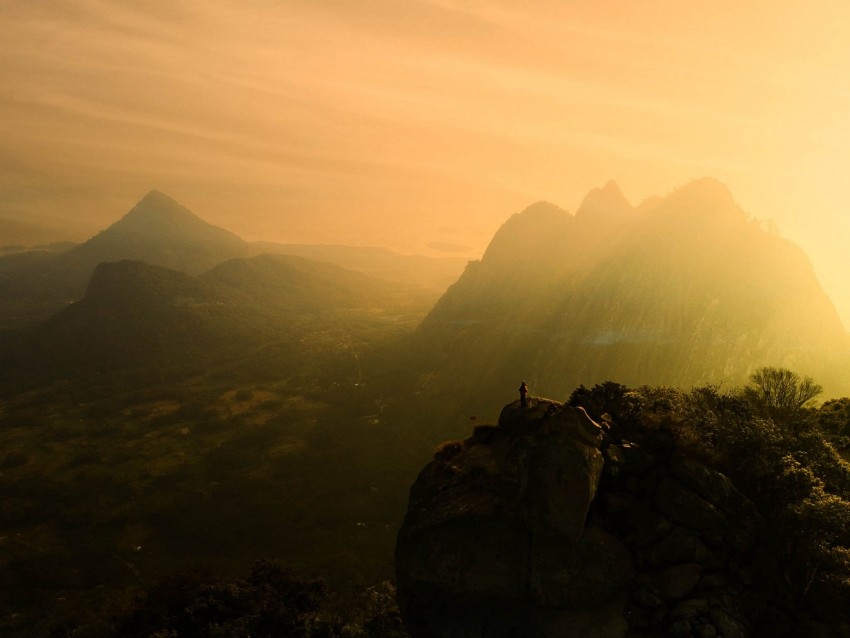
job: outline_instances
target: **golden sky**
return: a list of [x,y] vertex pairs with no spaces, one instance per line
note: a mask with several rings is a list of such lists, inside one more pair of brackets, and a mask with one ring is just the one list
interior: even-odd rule
[[587,191],[614,178],[634,203],[707,175],[721,180],[753,217],[774,220],[781,233],[802,245],[850,327],[850,241],[850,10],[847,0],[570,1],[384,0],[0,0],[0,220],[24,222],[83,239],[118,218],[152,187],[167,192],[201,216],[248,239],[382,245],[406,252],[427,252],[429,243],[460,244],[475,257],[507,216],[544,198],[573,211]]

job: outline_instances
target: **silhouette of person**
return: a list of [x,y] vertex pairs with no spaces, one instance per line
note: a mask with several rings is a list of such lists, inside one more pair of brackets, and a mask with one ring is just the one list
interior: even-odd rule
[[521,407],[524,408],[528,407],[528,401],[527,397],[528,391],[528,387],[525,381],[522,382],[519,388]]

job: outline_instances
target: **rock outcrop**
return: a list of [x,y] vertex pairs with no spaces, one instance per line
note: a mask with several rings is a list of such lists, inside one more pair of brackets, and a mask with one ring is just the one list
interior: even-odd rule
[[613,439],[581,409],[537,398],[527,410],[515,403],[503,408],[498,426],[479,426],[467,440],[443,444],[412,486],[408,512],[397,539],[396,558],[399,604],[412,638],[503,637],[613,638],[647,636],[743,638],[750,635],[766,604],[777,565],[757,544],[762,525],[758,512],[724,475],[669,449],[650,449]]

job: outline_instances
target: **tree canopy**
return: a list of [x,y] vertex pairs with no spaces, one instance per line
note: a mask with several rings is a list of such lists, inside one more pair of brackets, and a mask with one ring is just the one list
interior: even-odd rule
[[784,368],[768,367],[761,367],[750,375],[750,385],[743,389],[745,398],[764,416],[769,416],[775,418],[786,418],[795,414],[812,402],[823,390],[822,386],[815,383],[811,377],[801,377],[793,371]]

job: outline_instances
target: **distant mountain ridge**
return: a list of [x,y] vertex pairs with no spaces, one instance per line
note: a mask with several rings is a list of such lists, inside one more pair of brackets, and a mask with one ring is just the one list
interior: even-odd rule
[[[850,381],[848,336],[801,249],[750,220],[724,185],[707,177],[633,208],[613,181],[590,192],[574,215],[548,202],[537,202],[509,219],[497,232],[480,261],[472,262],[436,303],[413,339],[412,350],[421,354],[420,399],[437,402],[446,392],[472,397],[485,406],[500,404],[505,392],[525,376],[535,392],[559,397],[576,386],[610,379],[627,384],[682,385],[744,381],[751,370],[762,365],[780,365],[813,376],[829,390]],[[191,307],[191,321],[203,328],[229,322],[232,330],[243,319],[226,308],[239,306],[250,318],[246,336],[291,311],[320,312],[322,303],[345,305],[348,298],[365,307],[361,289],[380,289],[362,270],[389,279],[397,266],[407,283],[435,276],[434,262],[381,250],[351,247],[252,244],[223,229],[210,225],[164,194],[153,190],[120,220],[85,243],[60,254],[16,254],[0,259],[0,326],[35,323],[65,308],[49,325],[72,325],[71,318],[87,315],[92,326],[112,311],[124,316],[158,307],[167,323]],[[329,262],[336,260],[361,270],[359,274],[301,258],[254,257],[256,251],[291,251]],[[393,295],[385,290],[375,296],[384,306]],[[163,306],[158,296],[182,301]]]
[[251,244],[254,254],[267,253],[291,255],[332,264],[391,281],[421,286],[423,289],[440,294],[455,281],[467,263],[466,258],[456,257],[434,257],[400,254],[385,248],[362,246],[352,246],[333,244],[291,244],[264,242],[255,242]]
[[266,255],[228,260],[195,277],[179,271],[134,260],[101,263],[96,267],[83,298],[59,311],[44,323],[19,337],[0,361],[0,384],[37,383],[82,375],[100,376],[137,369],[148,374],[160,367],[178,371],[201,371],[212,362],[231,363],[271,345],[285,348],[290,356],[301,348],[300,339],[330,330],[344,340],[387,323],[393,324],[412,299],[406,294],[399,294],[393,284],[335,266],[290,255]]
[[64,252],[44,256],[25,267],[12,267],[14,257],[19,264],[26,255],[14,255],[0,259],[0,326],[16,327],[39,322],[71,302],[81,299],[97,264],[128,259],[140,261],[193,274],[198,274],[225,260],[249,255],[246,243],[232,233],[207,223],[161,192],[152,190],[119,220],[87,241]]
[[688,386],[704,383],[743,383],[754,368],[764,365],[782,365],[810,375],[835,392],[850,379],[850,344],[834,307],[818,283],[808,259],[795,244],[767,232],[741,210],[726,187],[709,178],[692,182],[664,198],[633,209],[613,183],[590,193],[574,217],[548,203],[537,203],[507,221],[494,237],[481,262],[473,262],[435,306],[416,334],[417,345],[427,362],[425,397],[451,392],[485,401],[503,400],[524,377],[543,396],[563,396],[579,384],[591,384],[610,379],[621,383]]
[[431,259],[426,257],[401,255],[382,249],[336,246],[307,246],[245,241],[231,232],[207,222],[162,192],[154,190],[146,195],[123,217],[84,243],[57,252],[33,251],[0,256],[0,328],[15,328],[36,324],[67,305],[82,298],[90,278],[100,263],[134,260],[194,275],[202,273],[225,261],[267,253],[290,254],[335,264],[408,285],[418,285],[438,295],[454,280],[465,262],[456,258]]

